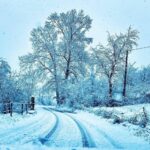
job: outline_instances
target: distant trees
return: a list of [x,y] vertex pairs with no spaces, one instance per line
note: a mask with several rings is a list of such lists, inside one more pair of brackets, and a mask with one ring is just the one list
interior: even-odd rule
[[113,35],[108,34],[108,40],[107,38],[108,43],[107,46],[104,46],[100,44],[95,48],[93,50],[93,58],[95,62],[97,68],[101,74],[105,75],[108,81],[108,93],[109,99],[112,99],[113,93],[113,83],[116,77],[116,76],[121,69],[121,67],[125,66],[123,82],[123,93],[122,91],[123,97],[126,96],[126,89],[128,62],[128,58],[129,52],[131,52],[134,46],[138,45],[137,44],[136,42],[138,38],[138,32],[135,30],[131,29],[131,27],[129,27],[128,32],[125,34],[115,35],[117,34]]
[[101,44],[98,45],[90,51],[89,48],[89,44],[92,43],[92,38],[87,36],[87,32],[90,30],[92,21],[91,18],[82,11],[71,10],[65,13],[52,13],[46,20],[44,25],[33,29],[31,33],[31,39],[33,50],[34,51],[19,58],[20,60],[21,73],[18,80],[20,87],[18,86],[25,95],[31,96],[34,91],[33,89],[38,89],[40,93],[45,99],[49,99],[49,96],[56,99],[57,104],[68,104],[69,106],[73,106],[80,104],[87,106],[95,106],[100,104],[104,104],[106,100],[112,100],[117,92],[121,94],[123,99],[131,97],[136,97],[137,95],[130,92],[130,87],[136,93],[141,93],[138,86],[142,83],[145,88],[143,88],[145,93],[149,92],[146,85],[150,83],[147,78],[148,68],[144,69],[140,71],[129,64],[129,55],[137,45],[138,35],[138,31],[129,27],[126,33],[116,34],[112,35],[108,32],[107,45],[105,46]]
[[0,58],[0,102],[5,100],[22,101],[29,100],[32,95],[36,94],[41,102],[45,104],[50,104],[50,102],[46,102],[43,100],[56,99],[57,105],[66,104],[72,107],[80,107],[84,106],[88,107],[106,104],[115,98],[115,94],[121,93],[123,99],[134,99],[149,94],[150,78],[149,80],[150,72],[150,66],[139,69],[130,64],[129,59],[129,55],[137,45],[138,35],[138,31],[129,27],[126,33],[116,34],[112,35],[108,32],[107,42],[106,46],[100,44],[90,50],[89,46],[92,42],[93,38],[86,36],[91,27],[92,19],[82,11],[71,10],[65,13],[52,13],[46,20],[44,25],[33,29],[31,33],[31,39],[33,51],[32,52],[20,57],[20,68],[19,72],[12,72],[8,63],[2,58]]
[[149,66],[139,69],[132,66],[132,67],[130,66],[128,70],[127,86],[127,98],[132,98],[132,99],[136,98],[140,98],[145,96],[146,95],[150,93],[150,88],[149,90],[150,82],[150,77],[149,79],[150,71],[150,66]]
[[36,80],[34,72],[28,70],[28,72],[24,72],[20,73],[14,75],[14,77],[16,88],[17,89],[16,93],[20,94],[20,99],[21,97],[22,101],[29,101],[34,94],[35,94],[36,88],[36,81],[38,80]]
[[7,62],[8,61],[6,61],[2,58],[0,58],[0,102],[6,102],[15,101],[19,101],[23,100],[21,96],[23,95],[23,91],[22,91],[18,88],[15,79],[16,81],[16,79],[11,71],[11,68]]
[[11,69],[8,63],[2,58],[0,58],[0,101],[9,100],[10,96],[10,92],[11,92],[10,88],[11,84],[10,77],[11,73]]
[[93,57],[95,61],[96,66],[100,73],[104,75],[107,79],[108,83],[108,95],[110,99],[112,98],[113,90],[113,84],[114,78],[119,69],[120,66],[122,62],[123,56],[123,46],[124,46],[122,42],[123,38],[123,37],[121,34],[120,36],[116,35],[112,35],[108,34],[108,46],[104,47],[106,46],[101,45],[101,44],[97,46],[97,47],[93,49]]

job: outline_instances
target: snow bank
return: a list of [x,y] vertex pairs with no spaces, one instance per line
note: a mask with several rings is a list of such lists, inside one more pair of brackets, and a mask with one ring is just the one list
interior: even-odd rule
[[132,134],[134,133],[128,131],[127,128],[121,124],[112,124],[110,120],[97,116],[91,113],[79,111],[77,114],[71,114],[83,123],[86,128],[87,128],[91,135],[96,141],[97,147],[101,147],[98,149],[117,149],[138,150],[146,150],[150,149],[150,145],[143,139],[145,138],[138,137]]
[[37,114],[31,114],[33,115],[29,114],[24,114],[22,115],[17,113],[13,113],[13,115],[11,118],[10,114],[1,114],[0,112],[0,131],[2,129],[6,129],[11,128],[19,124],[21,124],[22,121],[25,122],[29,120],[30,119],[34,119],[36,115]]
[[37,139],[44,137],[54,125],[55,121],[55,118],[53,114],[39,107],[40,108],[36,108],[37,113],[24,115],[14,114],[13,117],[2,115],[1,114],[0,135],[0,145],[14,145],[18,144],[22,145],[26,143],[35,144],[40,144],[40,141]]
[[[88,109],[88,111],[93,113],[97,115],[105,118],[108,119],[109,122],[114,123],[121,123],[121,125],[125,126],[131,132],[135,135],[140,137],[144,139],[150,143],[150,104],[137,104],[139,105],[134,105],[118,107],[99,107],[92,109]],[[147,116],[146,117],[148,118],[145,118],[143,110],[144,107]],[[146,124],[145,122],[146,120]]]

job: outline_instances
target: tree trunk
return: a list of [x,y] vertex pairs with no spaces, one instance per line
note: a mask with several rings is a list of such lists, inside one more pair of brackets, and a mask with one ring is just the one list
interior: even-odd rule
[[112,78],[110,76],[109,81],[109,98],[112,99],[112,90],[113,86],[112,82]]
[[60,105],[61,104],[60,99],[58,88],[56,86],[56,100],[58,105]]
[[55,86],[56,100],[57,104],[60,105],[61,103],[60,96],[59,91],[60,93],[59,88],[59,82],[57,70],[56,60],[56,56],[54,55],[56,55],[54,50],[53,64],[54,68],[54,72]]
[[123,89],[122,95],[124,99],[126,96],[126,91],[127,81],[127,77],[128,63],[128,49],[126,52],[126,56],[125,65],[124,76]]
[[66,69],[65,74],[65,79],[68,79],[70,70],[70,66],[71,56],[71,52],[69,50],[69,56],[68,57]]
[[57,104],[60,105],[61,104],[59,92],[59,83],[58,79],[57,70],[55,62],[54,63],[54,72],[55,76],[54,74],[55,82],[55,86],[56,98]]

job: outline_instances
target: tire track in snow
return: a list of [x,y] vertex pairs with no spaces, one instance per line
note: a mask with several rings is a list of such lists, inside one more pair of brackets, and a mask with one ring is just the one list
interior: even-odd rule
[[52,112],[53,111],[55,111],[55,113],[54,113],[59,119],[58,127],[57,128],[53,135],[51,135],[47,141],[45,143],[46,146],[51,147],[62,147],[60,148],[64,147],[64,148],[68,147],[72,148],[70,147],[82,147],[82,141],[80,130],[79,131],[78,127],[72,118],[71,118],[67,115],[62,112],[58,111],[54,109],[48,108],[50,109],[46,109]]
[[115,140],[114,140],[103,131],[97,128],[98,132],[102,134],[113,146],[114,148],[119,149],[123,149],[123,148],[118,142],[117,144]]
[[75,122],[79,129],[81,134],[83,147],[93,148],[96,147],[95,143],[92,139],[90,135],[84,126],[77,120],[71,116],[67,114],[65,114],[69,117]]
[[92,124],[93,128],[94,128],[102,135],[103,135],[104,138],[110,142],[112,146],[116,149],[123,149],[123,147],[119,144],[121,143],[118,143],[112,138],[103,131],[95,126],[93,125]]
[[94,129],[108,141],[115,149],[123,149],[125,148],[121,146],[120,143],[116,142],[113,138],[100,129],[95,125],[93,125],[93,124],[86,121],[85,120],[86,124],[87,124],[93,127],[93,129]]
[[[48,108],[50,109],[45,109],[49,111],[50,111],[50,110],[58,112],[66,116],[70,119],[73,120],[73,121],[78,128],[82,139],[82,145],[83,147],[94,148],[96,147],[95,143],[92,139],[89,133],[85,127],[76,119],[73,117],[69,115],[54,109]],[[55,114],[57,117],[57,118],[59,117]]]
[[[55,117],[55,124],[54,125],[47,135],[43,138],[39,138],[39,141],[42,143],[40,144],[45,144],[55,132],[57,128],[59,123],[59,119],[57,115],[51,111],[50,111]],[[43,109],[45,109],[49,111],[49,109],[45,108]]]

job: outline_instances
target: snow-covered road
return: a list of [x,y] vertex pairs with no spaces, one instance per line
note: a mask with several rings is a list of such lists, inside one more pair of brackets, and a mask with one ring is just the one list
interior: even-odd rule
[[[94,142],[90,136],[90,135],[84,126],[78,120],[71,116],[67,114],[58,112],[53,112],[54,116],[55,114],[56,120],[57,120],[55,125],[53,129],[44,137],[46,138],[41,139],[41,143],[53,147],[96,147],[96,146]],[[51,109],[50,111],[52,111]]]
[[35,149],[35,145],[37,149],[58,149],[62,148],[71,150],[72,149],[91,148],[100,149],[98,150],[105,149],[128,149],[135,150],[133,149],[146,150],[150,150],[150,145],[142,139],[138,137],[133,136],[126,128],[120,125],[114,125],[110,123],[106,120],[94,115],[87,112],[82,111],[75,113],[63,113],[51,110],[50,108],[45,108],[39,107],[37,110],[37,114],[14,125],[14,127],[0,129],[0,144],[10,148],[15,148],[19,146],[23,146],[28,147]]
[[[57,120],[55,125],[49,132],[41,141],[41,143],[48,146],[49,147],[81,147],[82,145],[81,140],[81,136],[79,131],[78,128],[73,120],[66,115],[62,113],[58,112],[53,112],[54,115],[55,113],[56,120]],[[45,139],[47,140],[44,140]]]
[[41,110],[39,109],[38,115],[33,115],[35,116],[31,117],[28,119],[23,120],[17,124],[13,125],[15,126],[10,128],[5,128],[2,130],[0,130],[0,144],[22,144],[30,142],[28,141],[33,141],[33,139],[37,139],[39,136],[47,134],[47,133],[52,126],[53,126],[54,122],[54,117],[50,112]]

